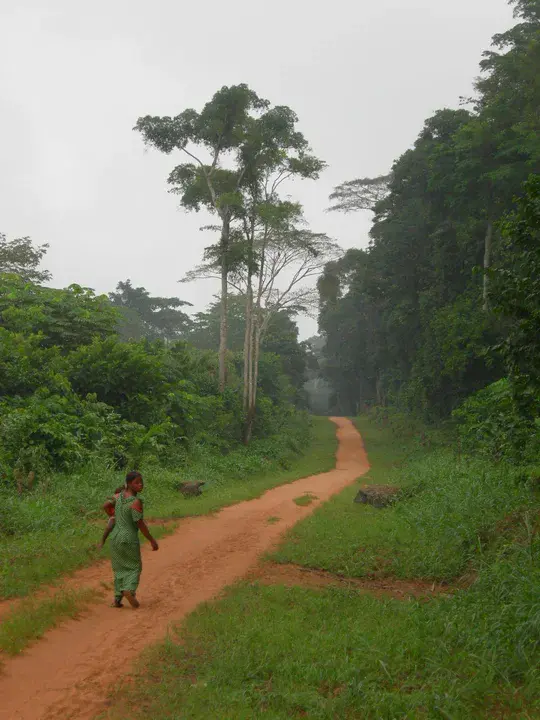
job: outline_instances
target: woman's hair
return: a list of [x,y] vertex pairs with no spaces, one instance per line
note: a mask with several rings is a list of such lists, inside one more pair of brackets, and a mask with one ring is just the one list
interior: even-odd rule
[[129,472],[126,476],[126,480],[125,481],[126,485],[139,478],[142,479],[142,477],[141,473],[136,471],[131,471],[133,472]]

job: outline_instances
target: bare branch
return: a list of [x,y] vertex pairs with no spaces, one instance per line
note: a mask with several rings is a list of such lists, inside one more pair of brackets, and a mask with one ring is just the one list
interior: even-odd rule
[[190,157],[196,161],[203,169],[204,167],[204,163],[195,155],[186,149],[186,147],[185,146],[180,149],[184,152]]

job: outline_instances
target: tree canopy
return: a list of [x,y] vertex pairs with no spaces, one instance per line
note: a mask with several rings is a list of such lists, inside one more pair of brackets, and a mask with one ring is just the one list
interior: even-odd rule
[[442,109],[426,120],[414,146],[397,159],[390,171],[379,178],[350,181],[338,187],[331,197],[336,211],[372,209],[375,216],[367,250],[349,250],[339,262],[329,262],[319,283],[320,303],[320,325],[325,337],[325,373],[334,386],[336,407],[342,412],[355,413],[362,404],[393,402],[431,418],[446,416],[469,394],[502,376],[507,368],[498,348],[505,347],[508,361],[519,334],[507,319],[517,311],[508,300],[521,281],[527,287],[523,274],[525,238],[535,237],[505,219],[517,196],[519,211],[533,221],[534,181],[524,184],[531,173],[540,171],[540,73],[540,19],[537,1],[514,2],[518,24],[506,33],[494,37],[492,48],[484,54],[472,109]]
[[189,316],[179,308],[191,306],[191,304],[176,297],[154,297],[143,287],[134,287],[129,279],[118,283],[115,292],[109,293],[109,298],[112,304],[119,309],[122,314],[123,318],[119,326],[119,332],[125,339],[138,339],[145,337],[152,340],[159,339],[170,341],[181,339],[189,329],[191,321]]

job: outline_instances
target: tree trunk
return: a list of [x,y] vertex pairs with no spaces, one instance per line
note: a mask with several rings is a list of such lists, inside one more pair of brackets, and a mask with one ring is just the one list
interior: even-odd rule
[[251,349],[250,350],[251,357],[248,402],[244,432],[244,441],[247,445],[251,439],[256,413],[256,403],[259,359],[260,351],[261,335],[258,320],[252,313]]
[[245,319],[244,360],[243,405],[245,416],[245,421],[243,433],[244,444],[249,444],[252,432],[253,419],[250,399],[253,379],[253,367],[254,353],[253,348],[255,319],[253,290],[254,256],[254,243],[256,218],[253,214],[249,225],[244,224],[247,242],[247,273]]
[[485,237],[484,254],[484,265],[483,288],[483,308],[484,312],[488,312],[489,308],[489,280],[490,280],[488,272],[491,266],[493,235],[493,221],[489,219]]
[[376,402],[378,406],[379,406],[383,405],[382,388],[382,382],[379,374],[377,374],[376,381],[375,389],[376,393]]
[[253,293],[252,289],[251,278],[249,278],[246,294],[245,319],[244,357],[243,400],[243,407],[245,412],[247,412],[249,405],[250,389],[251,385],[252,369],[253,327]]
[[253,373],[251,385],[252,389],[251,396],[251,405],[253,409],[253,413],[255,413],[257,391],[258,375],[260,351],[261,339],[261,330],[258,322],[254,329],[253,367]]
[[255,418],[255,410],[253,407],[249,407],[246,414],[243,437],[243,441],[245,445],[248,445],[251,439],[253,430],[253,426]]
[[227,316],[228,312],[228,254],[230,223],[229,218],[224,218],[222,222],[221,247],[221,306],[220,329],[219,358],[219,391],[224,392],[227,380],[226,356],[227,350],[228,320]]

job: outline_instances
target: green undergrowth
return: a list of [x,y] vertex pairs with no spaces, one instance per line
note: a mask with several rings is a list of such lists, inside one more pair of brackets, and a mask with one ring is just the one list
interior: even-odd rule
[[76,618],[87,608],[89,604],[101,598],[102,594],[94,590],[87,589],[74,591],[61,591],[50,597],[39,600],[34,598],[26,598],[12,611],[5,616],[0,624],[0,653],[13,656],[18,654],[25,648],[42,637],[49,630],[68,618]]
[[[537,572],[533,578],[518,570],[529,562],[526,549],[516,550],[481,577],[474,590],[427,603],[376,598],[339,588],[319,590],[240,584],[229,591],[223,600],[202,606],[167,641],[153,648],[142,659],[140,675],[115,697],[112,709],[103,717],[113,720],[147,717],[157,720],[216,717],[233,720],[240,718],[358,718],[377,720],[409,719],[537,718],[540,710],[540,676],[538,666],[538,618],[531,614],[532,592],[540,580]],[[511,601],[516,592],[523,597],[521,604]]]
[[[155,720],[216,717],[233,720],[244,718],[361,718],[365,720],[459,720],[505,718],[527,720],[540,717],[540,546],[537,499],[526,479],[531,473],[452,457],[447,448],[427,448],[364,424],[360,424],[372,464],[369,481],[398,483],[407,490],[398,506],[380,511],[352,504],[355,489],[348,490],[300,524],[276,557],[360,575],[375,568],[372,560],[358,559],[348,546],[370,549],[375,559],[377,547],[395,572],[451,576],[473,563],[476,577],[468,588],[425,602],[375,598],[346,588],[313,589],[240,583],[227,591],[223,599],[202,605],[167,641],[152,648],[142,659],[140,674],[115,695],[106,720],[151,717]],[[400,553],[395,561],[389,552]]]
[[[123,480],[123,475],[96,466],[87,468],[84,473],[53,477],[48,484],[22,496],[8,495],[0,497],[0,597],[6,598],[26,595],[40,584],[53,582],[60,576],[92,562],[106,554],[97,552],[96,545],[105,527],[105,517],[100,509],[104,500]],[[303,426],[289,428],[286,434],[265,440],[256,440],[247,448],[241,447],[224,456],[206,452],[201,448],[186,466],[177,471],[150,467],[142,470],[145,480],[144,500],[146,519],[175,519],[214,512],[227,505],[256,497],[269,488],[334,468],[336,447],[335,426],[325,418],[314,417],[309,431]],[[186,499],[177,490],[178,484],[193,480],[205,480],[204,492],[200,497]],[[159,537],[167,529],[155,525],[152,531]]]
[[520,527],[539,504],[531,488],[531,471],[503,463],[494,463],[457,455],[448,447],[422,448],[412,439],[400,446],[390,433],[370,429],[362,418],[357,422],[364,437],[372,469],[359,481],[395,485],[402,488],[401,498],[390,507],[383,510],[353,502],[359,486],[352,486],[316,510],[312,516],[289,531],[285,542],[272,556],[277,562],[290,562],[350,576],[391,576],[449,581],[484,562],[499,538],[498,527]]

